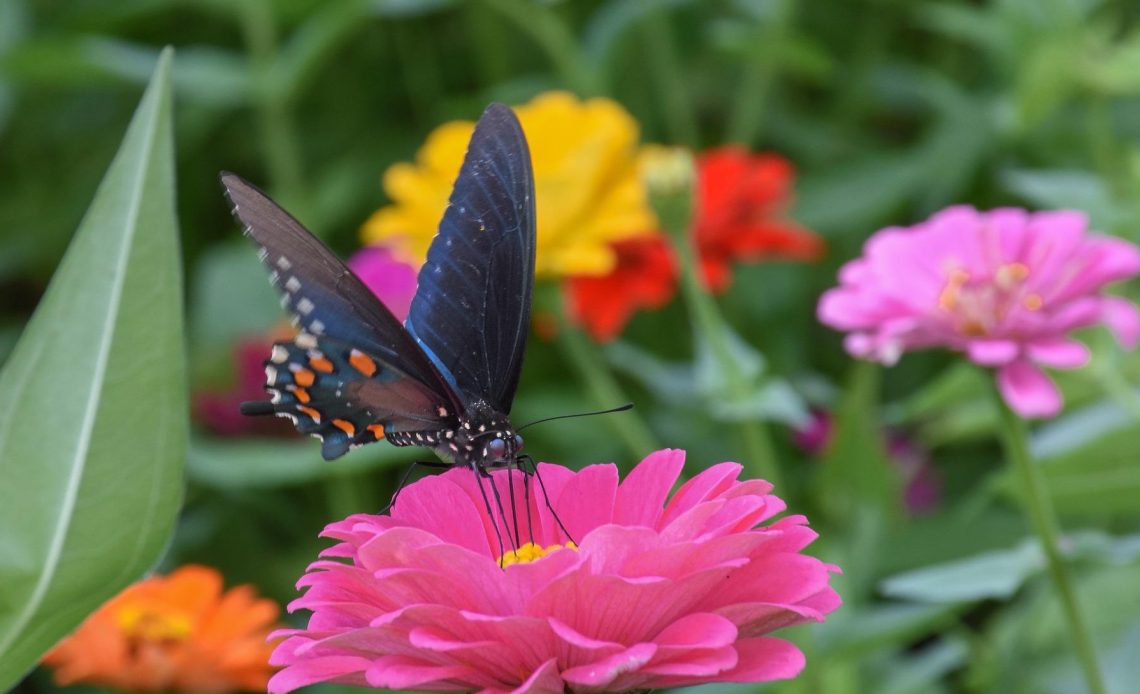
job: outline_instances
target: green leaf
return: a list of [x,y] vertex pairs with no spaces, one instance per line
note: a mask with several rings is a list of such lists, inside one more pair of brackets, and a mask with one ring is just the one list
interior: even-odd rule
[[827,622],[821,626],[821,645],[829,655],[852,658],[901,643],[916,640],[927,634],[941,630],[957,621],[961,607],[953,605],[931,604],[890,604],[857,609],[852,613],[846,609],[829,617]]
[[1095,229],[1106,231],[1122,229],[1131,229],[1134,223],[1130,212],[1116,202],[1110,189],[1104,180],[1092,172],[1060,169],[1048,170],[1008,169],[1001,173],[1000,179],[1004,187],[1040,208],[1053,209],[1067,208],[1081,210],[1089,215],[1090,225]]
[[[1054,505],[1059,512],[1100,516],[1117,513],[1134,513],[1140,493],[1140,467],[1136,466],[1135,444],[1140,433],[1140,425],[1132,415],[1111,402],[1103,402],[1070,411],[1052,421],[1037,428],[1031,440],[1031,451],[1040,467]],[[997,489],[1010,496],[1017,496],[1019,487],[1005,470],[997,484]]]
[[200,258],[190,284],[191,308],[189,318],[189,336],[194,347],[228,346],[241,337],[268,332],[274,324],[281,321],[281,312],[278,297],[265,277],[265,271],[245,239],[237,238],[209,249]]
[[192,439],[187,459],[187,472],[190,480],[203,485],[223,489],[262,488],[303,484],[337,476],[353,475],[368,470],[409,464],[417,457],[416,449],[399,448],[385,444],[364,447],[335,462],[326,461],[321,458],[318,446],[311,442],[237,441],[224,442],[196,437]]
[[0,689],[7,689],[38,661],[43,652],[77,626],[87,614],[145,572],[156,561],[170,534],[179,505],[187,420],[182,325],[181,275],[175,210],[170,85],[171,54],[164,53],[121,146],[49,288],[0,377],[0,477],[5,483],[0,515]]
[[987,552],[963,559],[927,567],[888,578],[882,582],[880,588],[884,594],[891,597],[936,604],[973,601],[985,599],[1006,599],[1013,595],[1029,577],[1039,572],[1044,566],[1044,558],[1035,540],[1028,540],[1012,550]]

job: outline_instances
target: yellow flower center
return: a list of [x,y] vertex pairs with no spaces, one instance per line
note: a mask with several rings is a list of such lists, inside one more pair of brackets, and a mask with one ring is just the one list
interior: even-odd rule
[[117,624],[125,636],[146,641],[174,641],[186,639],[192,631],[192,621],[187,615],[173,611],[156,609],[150,606],[126,605],[116,613]]
[[506,553],[499,560],[500,566],[505,567],[514,564],[531,562],[548,554],[558,549],[567,548],[577,550],[577,546],[574,542],[569,542],[565,544],[556,544],[545,547],[541,547],[533,543],[528,542],[516,549]]

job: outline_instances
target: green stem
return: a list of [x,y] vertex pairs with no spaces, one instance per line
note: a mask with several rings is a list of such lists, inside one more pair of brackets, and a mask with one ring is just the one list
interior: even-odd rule
[[[681,194],[656,194],[652,197],[659,219],[672,241],[680,261],[682,295],[694,323],[696,339],[703,341],[717,365],[727,396],[735,402],[745,401],[757,386],[755,379],[746,374],[730,344],[731,330],[712,297],[701,281],[696,249],[689,229],[691,217],[691,189]],[[745,452],[744,465],[750,477],[766,479],[778,488],[782,488],[776,457],[765,423],[758,419],[735,422],[735,429]]]
[[1030,457],[1025,422],[1009,408],[995,387],[995,394],[1001,418],[1001,431],[1004,451],[1022,484],[1024,506],[1038,535],[1046,557],[1049,574],[1059,598],[1089,690],[1090,694],[1104,694],[1106,690],[1098,664],[1094,647],[1085,619],[1080,609],[1073,583],[1060,549],[1059,526],[1042,475]]
[[[614,377],[603,358],[581,330],[567,321],[562,321],[558,333],[558,341],[563,353],[568,359],[598,405],[603,408],[610,408],[631,401]],[[626,412],[610,415],[604,418],[637,461],[661,447],[644,421],[633,409]]]
[[249,54],[255,83],[255,108],[262,145],[271,185],[279,198],[287,203],[291,209],[303,219],[306,215],[299,209],[307,199],[301,157],[288,102],[288,97],[278,80],[274,79],[274,65],[277,54],[277,40],[271,6],[264,0],[247,0],[242,4],[241,21],[247,50]]
[[771,23],[764,29],[757,32],[745,58],[741,83],[729,121],[727,140],[747,146],[754,144],[761,130],[763,108],[775,77],[777,66],[771,47],[782,39],[782,35],[787,33],[794,16],[795,3],[785,0],[780,0],[776,5]]
[[679,79],[680,69],[669,22],[662,3],[658,2],[647,14],[642,27],[642,32],[647,44],[649,66],[658,93],[663,102],[662,106],[672,142],[695,148],[698,143],[698,130],[690,96],[684,85],[684,80]]
[[524,33],[530,35],[540,49],[544,50],[568,87],[580,95],[589,96],[599,92],[599,81],[594,71],[579,48],[577,41],[565,22],[548,7],[539,4],[517,0],[481,0],[485,5],[498,12]]
[[420,123],[434,123],[437,119],[437,107],[444,101],[443,94],[442,78],[433,42],[427,39],[415,20],[392,23],[390,34],[405,87],[409,103],[416,121]]

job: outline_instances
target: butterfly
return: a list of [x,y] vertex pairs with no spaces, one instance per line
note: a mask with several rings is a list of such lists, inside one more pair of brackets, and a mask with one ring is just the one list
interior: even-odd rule
[[519,379],[528,332],[535,262],[535,212],[533,175],[527,142],[515,115],[506,105],[491,104],[478,121],[441,222],[418,276],[418,287],[404,325],[330,249],[257,188],[230,172],[220,176],[235,215],[259,247],[259,255],[300,332],[293,340],[275,343],[266,365],[266,388],[271,400],[243,403],[242,412],[252,415],[274,414],[292,419],[299,431],[319,437],[324,459],[335,459],[357,446],[384,439],[397,446],[421,446],[433,449],[446,464],[467,467],[484,474],[490,468],[512,466],[524,443],[508,418]]

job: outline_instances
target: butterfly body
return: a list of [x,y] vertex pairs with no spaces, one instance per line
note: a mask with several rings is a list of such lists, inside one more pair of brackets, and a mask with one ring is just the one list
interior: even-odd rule
[[231,173],[221,177],[236,214],[260,248],[259,254],[300,332],[292,341],[276,343],[266,365],[266,388],[271,400],[243,404],[245,414],[274,414],[292,419],[299,431],[321,438],[324,458],[336,458],[355,447],[383,439],[396,446],[430,447],[447,463],[481,470],[513,464],[523,444],[508,417],[519,376],[529,319],[535,248],[533,178],[526,142],[515,116],[506,106],[491,105],[478,123],[438,233],[418,277],[418,289],[404,326],[328,248],[259,190]]

